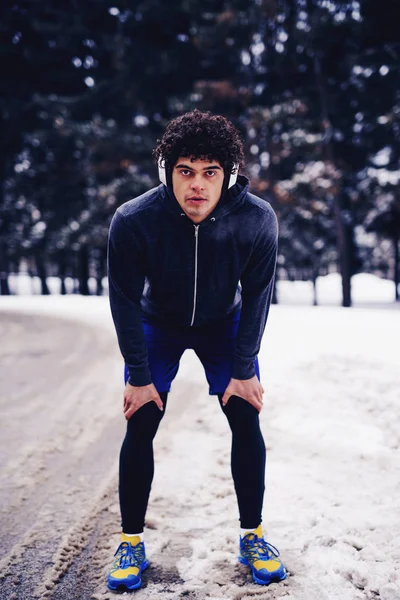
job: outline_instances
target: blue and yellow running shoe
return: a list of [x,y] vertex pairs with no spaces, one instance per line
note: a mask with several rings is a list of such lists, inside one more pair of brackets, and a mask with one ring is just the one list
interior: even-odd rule
[[280,554],[275,547],[264,540],[262,532],[261,523],[254,533],[250,532],[240,539],[240,549],[239,562],[251,568],[253,579],[257,584],[266,585],[271,583],[280,581],[286,578],[286,571],[284,566],[279,558]]
[[121,542],[114,555],[116,557],[108,575],[107,582],[108,588],[112,590],[117,590],[118,588],[132,590],[139,588],[141,585],[141,572],[148,567],[149,563],[145,554],[145,545],[140,540],[140,536],[128,537],[123,534],[121,536]]

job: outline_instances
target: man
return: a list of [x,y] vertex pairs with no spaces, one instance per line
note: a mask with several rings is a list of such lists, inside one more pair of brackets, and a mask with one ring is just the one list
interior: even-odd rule
[[251,567],[254,581],[264,584],[285,579],[286,572],[276,549],[264,540],[261,527],[265,472],[265,446],[259,424],[259,413],[263,404],[257,357],[268,314],[274,282],[277,250],[277,219],[269,203],[249,193],[249,180],[236,174],[243,161],[243,146],[238,132],[226,118],[195,110],[171,121],[154,152],[162,184],[119,207],[112,220],[109,235],[108,260],[110,304],[121,352],[125,361],[125,386],[123,407],[128,429],[120,453],[119,492],[122,523],[121,541],[108,577],[108,587],[134,589],[141,586],[141,572],[148,566],[143,538],[146,511],[154,472],[153,440],[165,411],[168,393],[185,349],[193,348],[204,366],[211,394],[217,395],[232,432],[231,468],[238,502],[241,528],[239,561]]

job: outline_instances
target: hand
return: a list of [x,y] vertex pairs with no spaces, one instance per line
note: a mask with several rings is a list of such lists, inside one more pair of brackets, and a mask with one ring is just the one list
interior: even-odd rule
[[133,386],[127,382],[124,392],[124,404],[123,409],[124,415],[127,420],[143,405],[151,401],[155,402],[160,410],[163,411],[163,403],[154,385],[150,384],[145,386]]
[[264,394],[264,390],[256,375],[254,375],[251,379],[243,380],[239,380],[232,378],[231,379],[226,389],[222,399],[223,406],[225,406],[229,399],[229,397],[233,395],[241,397],[252,405],[260,412],[263,405],[262,395]]

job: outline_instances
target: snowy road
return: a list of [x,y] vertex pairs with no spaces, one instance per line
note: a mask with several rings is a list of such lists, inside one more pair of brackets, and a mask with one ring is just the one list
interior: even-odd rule
[[[270,542],[278,546],[290,574],[287,581],[264,588],[253,584],[246,568],[236,562],[238,529],[236,502],[230,475],[228,429],[215,397],[208,396],[201,365],[190,351],[184,356],[156,442],[156,473],[147,520],[146,544],[151,566],[143,576],[143,588],[131,595],[140,600],[189,598],[239,600],[285,598],[296,600],[400,600],[400,408],[399,311],[272,306],[260,359],[266,394],[261,419],[268,450],[264,524]],[[117,460],[125,426],[121,410],[122,368],[106,300],[102,298],[0,298],[0,430],[1,444],[0,507],[0,599],[108,600],[122,594],[109,592],[103,583],[119,538],[119,513],[117,489]]]

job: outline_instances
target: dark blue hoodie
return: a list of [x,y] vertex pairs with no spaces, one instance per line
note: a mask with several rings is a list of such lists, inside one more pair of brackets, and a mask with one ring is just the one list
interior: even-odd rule
[[235,350],[233,377],[237,379],[249,379],[255,375],[253,362],[258,353],[268,314],[274,282],[277,251],[278,225],[276,215],[269,203],[248,192],[249,180],[240,175],[236,184],[225,192],[210,215],[196,226],[183,212],[171,190],[161,185],[125,203],[116,210],[110,226],[108,245],[108,271],[110,304],[120,349],[129,370],[129,384],[141,386],[151,383],[146,347],[141,318],[142,313],[171,327],[195,327],[221,319],[241,308],[241,314]]

